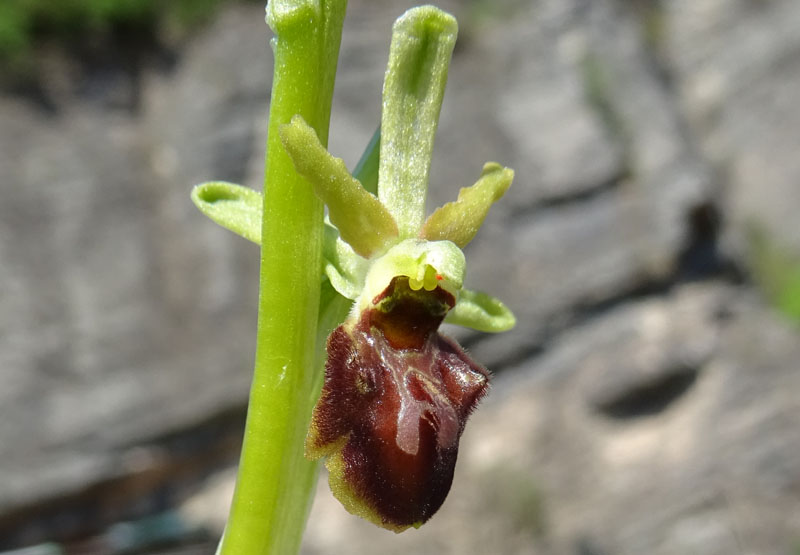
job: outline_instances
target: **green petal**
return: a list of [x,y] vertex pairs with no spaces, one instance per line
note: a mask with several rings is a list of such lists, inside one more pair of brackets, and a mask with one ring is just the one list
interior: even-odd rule
[[430,164],[437,125],[448,72],[448,66],[457,35],[457,23],[451,15],[431,6],[409,9],[394,25],[388,65],[384,84],[378,196],[396,220],[402,238],[416,236],[423,222]]
[[350,245],[342,241],[337,230],[333,226],[326,224],[323,246],[324,270],[331,284],[339,294],[351,300],[355,300],[363,289],[365,278],[370,262],[355,253]]
[[492,204],[501,198],[511,184],[514,176],[513,170],[505,168],[494,162],[485,163],[480,179],[473,186],[460,189],[457,201],[446,204],[438,209],[427,219],[420,232],[420,237],[429,240],[448,240],[463,248],[471,241],[482,224]]
[[217,181],[204,183],[194,187],[190,196],[201,212],[220,225],[257,244],[261,244],[262,202],[262,194],[250,188],[227,182]]
[[396,223],[389,212],[376,197],[367,192],[359,181],[351,176],[341,159],[333,157],[319,141],[313,129],[299,116],[295,116],[290,123],[281,127],[281,137],[284,147],[291,158],[297,171],[310,182],[315,192],[328,207],[328,211],[331,221],[338,229],[343,240],[350,244],[356,253],[366,258],[388,246],[398,234]]
[[466,327],[485,332],[500,332],[509,330],[515,325],[516,320],[512,312],[499,300],[485,293],[462,289],[456,305],[447,315],[445,322]]

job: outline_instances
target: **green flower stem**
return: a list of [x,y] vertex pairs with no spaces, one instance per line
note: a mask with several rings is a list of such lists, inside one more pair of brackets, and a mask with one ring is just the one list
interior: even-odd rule
[[[274,528],[278,533],[273,540],[270,553],[281,554],[290,554],[299,552],[303,532],[311,506],[318,476],[319,463],[302,457],[296,460],[298,465],[291,479],[290,491],[279,507],[278,520]],[[312,410],[322,386],[326,353],[325,348],[328,335],[345,319],[352,302],[338,294],[333,288],[328,280],[324,280],[321,290],[312,379],[312,384],[308,391],[308,397],[298,405],[303,407],[302,412],[298,417],[299,426],[300,449],[302,450]],[[295,533],[284,533],[284,530],[293,530]]]
[[262,246],[256,360],[241,459],[231,511],[219,552],[228,555],[290,554],[299,550],[317,465],[304,459],[303,446],[314,394],[317,354],[318,317],[322,260],[323,206],[307,182],[297,174],[280,141],[279,128],[298,113],[314,128],[322,143],[326,145],[334,80],[346,0],[271,0],[267,8],[267,20],[276,35],[273,42],[275,65],[270,114],[263,201]]

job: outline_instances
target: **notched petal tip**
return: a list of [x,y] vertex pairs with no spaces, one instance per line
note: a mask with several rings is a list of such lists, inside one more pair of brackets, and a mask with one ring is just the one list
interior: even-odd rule
[[[420,525],[429,519],[444,502],[452,481],[459,441],[468,416],[488,389],[489,375],[485,369],[470,359],[456,343],[438,334],[437,327],[454,300],[445,290],[411,290],[406,277],[395,278],[383,296],[376,298],[372,308],[350,318],[330,335],[327,346],[328,356],[323,390],[315,409],[306,444],[306,455],[312,458],[326,456],[332,491],[349,512],[396,532]],[[407,330],[409,323],[417,325],[415,329]]]
[[445,36],[447,40],[455,42],[458,31],[458,24],[456,19],[451,15],[432,5],[426,5],[412,8],[408,10],[399,18],[395,22],[393,26],[393,31],[406,33],[413,36],[424,36],[428,34],[439,35]]
[[421,238],[429,240],[448,240],[463,248],[472,240],[485,219],[492,204],[503,196],[513,181],[514,173],[510,168],[505,168],[495,162],[487,162],[484,166],[480,178],[474,185],[460,190],[457,200],[446,204],[435,211],[425,222],[419,234]]

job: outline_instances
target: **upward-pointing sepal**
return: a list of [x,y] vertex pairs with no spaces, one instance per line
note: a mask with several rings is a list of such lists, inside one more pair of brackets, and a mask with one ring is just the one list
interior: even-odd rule
[[409,10],[394,23],[389,59],[383,89],[378,196],[396,220],[402,239],[416,236],[424,219],[429,170],[442,100],[447,79],[450,60],[458,32],[457,22],[452,16],[432,6],[420,6]]

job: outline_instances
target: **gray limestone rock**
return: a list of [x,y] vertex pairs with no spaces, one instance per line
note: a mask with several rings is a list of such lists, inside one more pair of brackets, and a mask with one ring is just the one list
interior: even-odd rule
[[800,256],[800,225],[796,224],[800,203],[800,161],[796,154],[800,148],[800,118],[796,101],[800,92],[800,35],[796,32],[800,21],[800,4],[791,0],[761,2],[737,0],[686,1],[664,2],[660,16],[670,31],[664,35],[661,47],[666,65],[672,76],[677,97],[684,109],[694,137],[703,153],[726,179],[723,195],[728,208],[726,213],[732,225],[730,241],[740,247],[749,240],[748,234],[754,228],[765,233],[781,246]]
[[[681,129],[681,119],[668,92],[654,71],[636,17],[616,2],[575,3],[568,16],[539,20],[537,7],[511,28],[519,31],[512,41],[524,76],[526,67],[550,67],[550,79],[529,79],[526,84],[531,104],[563,103],[570,97],[582,108],[566,107],[560,120],[543,126],[533,113],[530,118],[506,118],[507,130],[516,121],[510,165],[526,167],[532,155],[527,151],[551,135],[550,128],[559,128],[553,148],[564,154],[574,152],[570,160],[558,159],[558,165],[576,187],[600,158],[615,161],[590,175],[595,188],[564,191],[562,197],[530,203],[530,191],[548,190],[540,172],[520,173],[505,202],[499,203],[485,233],[480,234],[468,254],[474,262],[469,269],[468,282],[480,289],[494,291],[515,310],[521,324],[509,334],[471,339],[472,351],[491,367],[538,349],[550,335],[567,325],[588,306],[657,285],[680,271],[681,257],[693,240],[689,214],[710,202],[713,194],[708,168],[687,145]],[[594,135],[577,132],[570,135],[563,129],[580,129],[568,122],[587,112],[597,127]],[[568,86],[548,89],[559,73],[568,81],[582,84],[583,95],[573,95]],[[599,150],[587,161],[580,146],[592,137]],[[546,39],[556,44],[548,50],[536,45]],[[518,106],[510,101],[502,109],[513,112]],[[529,25],[543,25],[541,30],[528,31]],[[510,243],[511,248],[501,251],[496,246]],[[522,57],[521,52],[536,52],[536,56]]]
[[[648,3],[611,0],[452,2],[442,4],[459,18],[461,28],[440,123],[431,178],[430,209],[450,200],[478,177],[483,161],[494,160],[517,170],[516,181],[467,250],[467,286],[499,295],[519,316],[515,330],[494,337],[449,329],[498,376],[494,392],[467,428],[452,496],[429,526],[397,536],[374,529],[345,514],[322,485],[305,548],[307,553],[609,553],[786,553],[799,538],[798,497],[796,331],[776,319],[748,287],[722,286],[717,247],[718,219],[733,239],[753,221],[789,247],[797,247],[797,94],[798,3],[790,1],[707,0]],[[272,60],[261,5],[233,5],[178,51],[172,67],[145,64],[134,83],[116,74],[87,74],[66,59],[51,59],[43,86],[50,106],[7,93],[0,100],[0,189],[0,547],[91,532],[112,522],[176,504],[207,475],[235,457],[251,371],[255,331],[258,249],[204,219],[188,199],[192,184],[218,178],[260,187]],[[376,127],[391,21],[413,3],[352,0],[345,28],[329,148],[352,167]],[[185,514],[214,529],[225,513],[226,493],[211,497],[216,517],[190,503]]]

